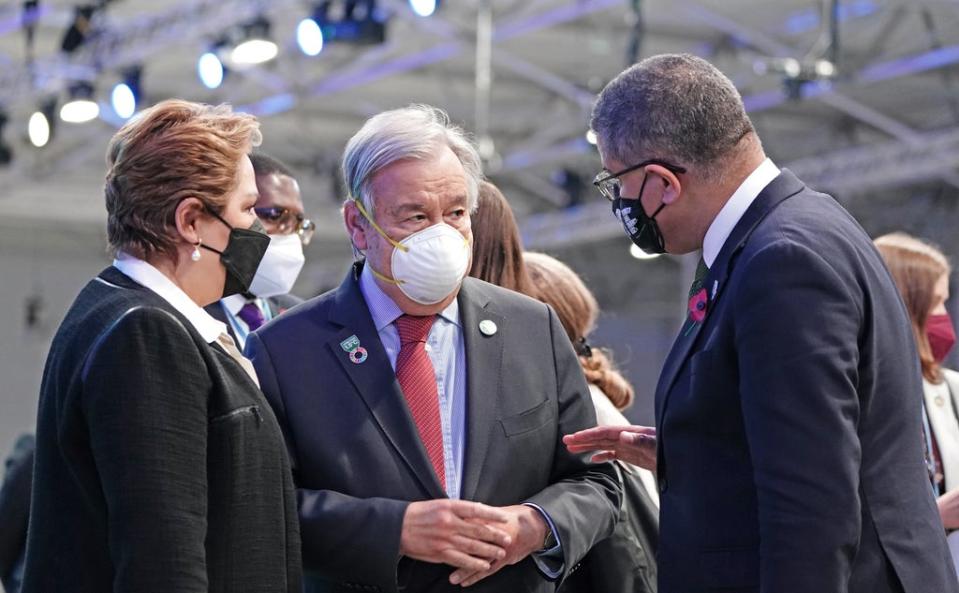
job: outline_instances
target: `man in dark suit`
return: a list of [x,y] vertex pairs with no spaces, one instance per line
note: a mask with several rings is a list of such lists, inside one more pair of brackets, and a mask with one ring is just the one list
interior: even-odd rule
[[350,195],[343,212],[353,247],[365,255],[339,287],[274,320],[250,336],[246,345],[264,390],[282,424],[294,463],[309,590],[454,591],[465,585],[476,591],[551,591],[595,542],[612,532],[621,494],[611,464],[590,464],[564,450],[561,435],[596,423],[577,358],[556,315],[539,301],[466,277],[471,249],[470,210],[474,208],[481,171],[477,151],[442,112],[423,105],[382,113],[369,120],[347,145],[343,172]]
[[778,169],[765,155],[733,83],[707,62],[687,54],[652,57],[624,72],[604,89],[591,119],[605,168],[595,182],[635,243],[645,250],[680,254],[702,249],[702,261],[690,294],[688,316],[665,363],[656,394],[657,431],[641,427],[593,430],[566,437],[571,451],[599,450],[598,459],[620,458],[656,468],[661,494],[660,593],[715,590],[787,593],[959,592],[923,462],[920,374],[909,321],[888,272],[866,233],[832,197],[810,190],[789,171]]
[[204,308],[210,315],[227,326],[228,332],[241,350],[244,346],[247,335],[271,319],[303,301],[290,293],[304,262],[303,247],[309,244],[315,230],[314,222],[305,217],[305,210],[298,182],[289,168],[277,159],[263,153],[255,153],[250,156],[253,167],[259,196],[254,207],[255,213],[271,238],[271,244],[257,272],[248,294],[232,295]]

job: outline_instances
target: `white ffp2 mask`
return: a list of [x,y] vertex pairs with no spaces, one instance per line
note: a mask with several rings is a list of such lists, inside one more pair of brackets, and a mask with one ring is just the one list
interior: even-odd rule
[[429,305],[440,302],[457,289],[466,274],[470,256],[470,246],[468,240],[459,232],[445,223],[439,223],[408,236],[395,247],[391,259],[391,264],[393,279],[404,294],[412,300],[420,304]]
[[296,281],[305,261],[301,241],[296,233],[281,235],[270,235],[271,241],[251,283],[249,289],[250,293],[260,298],[288,294]]

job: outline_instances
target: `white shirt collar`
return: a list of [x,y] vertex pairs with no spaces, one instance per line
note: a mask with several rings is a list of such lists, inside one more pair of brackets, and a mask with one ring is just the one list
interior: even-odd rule
[[704,238],[702,256],[708,268],[712,266],[733,229],[762,190],[780,174],[780,169],[767,157],[742,183],[725,204],[709,227]]
[[[359,280],[359,286],[369,309],[375,326],[378,332],[392,323],[404,313],[401,309],[380,287],[376,282],[370,266],[366,263],[363,267]],[[439,315],[446,320],[459,326],[458,300],[454,299]]]
[[235,294],[222,299],[222,302],[228,312],[236,317],[240,310],[249,302],[246,297],[240,294]]
[[171,280],[156,268],[147,262],[128,254],[120,252],[112,264],[121,272],[139,284],[153,291],[186,317],[206,342],[211,343],[216,342],[219,336],[227,332],[226,325],[216,320],[197,304]]

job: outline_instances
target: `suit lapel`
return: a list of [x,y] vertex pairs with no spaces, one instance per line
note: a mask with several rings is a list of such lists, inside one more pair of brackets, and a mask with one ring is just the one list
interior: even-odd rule
[[499,407],[502,390],[502,359],[504,350],[503,331],[498,331],[491,335],[485,335],[479,331],[479,323],[489,320],[502,330],[506,328],[506,319],[489,308],[489,301],[471,278],[467,278],[464,282],[459,298],[462,327],[466,352],[467,378],[467,391],[466,442],[461,495],[463,499],[475,500],[484,462],[499,413]]
[[[342,326],[341,330],[326,344],[387,438],[415,476],[430,498],[442,498],[446,496],[433,470],[386,353],[380,340],[357,280],[361,268],[359,264],[339,288],[329,315],[330,321]],[[366,351],[367,359],[355,364],[346,348],[352,346],[349,342],[354,336]]]
[[665,362],[656,391],[656,410],[657,426],[662,427],[667,403],[673,385],[691,353],[701,331],[710,319],[710,315],[723,292],[728,278],[732,271],[737,256],[747,242],[752,232],[766,215],[786,199],[800,192],[805,185],[788,170],[783,169],[780,175],[773,180],[756,198],[733,229],[707,275],[703,285],[708,297],[706,316],[701,322],[693,323],[688,317],[675,341]]

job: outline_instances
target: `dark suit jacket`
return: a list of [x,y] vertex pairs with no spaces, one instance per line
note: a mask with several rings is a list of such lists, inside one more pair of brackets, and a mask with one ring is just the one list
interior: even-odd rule
[[12,578],[12,573],[22,558],[25,548],[28,521],[35,448],[35,439],[33,435],[22,435],[17,441],[14,450],[6,461],[6,471],[0,493],[0,576],[7,593],[19,593],[19,580]]
[[188,320],[159,296],[111,267],[84,288],[67,314],[51,346],[42,383],[38,415],[36,462],[23,592],[30,593],[137,591],[300,592],[301,576],[295,494],[282,435],[268,404],[239,364],[218,346],[207,344]]
[[[305,567],[318,590],[433,591],[463,591],[448,583],[450,567],[398,558],[402,519],[409,502],[446,497],[435,477],[357,282],[358,266],[339,289],[313,299],[267,324],[248,338],[247,351],[259,374],[263,388],[283,427],[294,463],[294,477],[298,490]],[[611,464],[590,465],[566,452],[561,436],[595,424],[595,414],[578,361],[557,316],[542,303],[468,277],[458,296],[465,340],[468,379],[465,461],[462,498],[499,506],[531,502],[543,508],[556,523],[567,569],[572,568],[595,542],[611,533],[620,501],[620,490]],[[478,592],[550,591],[555,586],[543,577],[530,557],[469,588]],[[369,353],[363,364],[353,364],[339,344],[354,334]],[[481,320],[494,321],[499,332],[486,337],[477,329]]]
[[594,546],[580,563],[572,569],[569,576],[559,589],[559,593],[657,593],[656,557],[659,523],[659,509],[649,495],[639,475],[617,468],[623,483],[623,501],[620,511],[620,516],[611,535]]
[[871,240],[848,213],[829,196],[814,192],[786,170],[757,197],[726,242],[703,284],[711,297],[704,322],[684,326],[665,364],[656,394],[661,500],[660,593],[703,591],[790,593],[933,593],[959,592],[923,462],[920,372],[910,324],[897,290]]
[[[265,300],[273,318],[298,305],[304,301],[293,295],[279,295],[272,297],[267,297]],[[239,344],[238,339],[232,325],[228,320],[226,311],[225,311],[221,302],[217,301],[205,307],[206,312],[219,321],[226,324],[229,335]]]

